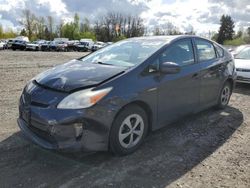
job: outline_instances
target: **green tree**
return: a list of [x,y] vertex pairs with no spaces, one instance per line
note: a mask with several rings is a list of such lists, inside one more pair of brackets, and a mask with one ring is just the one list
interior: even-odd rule
[[40,17],[38,18],[37,19],[36,27],[37,31],[37,35],[36,33],[37,37],[37,38],[42,39],[44,39],[45,35],[44,31],[45,25],[45,21],[44,17]]
[[250,27],[247,28],[247,33],[250,38]]
[[218,39],[218,33],[214,33],[211,37],[212,40],[217,41]]
[[69,38],[70,39],[74,39],[73,35],[74,31],[74,27],[72,23],[71,21],[71,23],[67,23],[62,26],[62,37]]
[[235,36],[235,39],[240,38],[243,36],[243,31],[239,30]]
[[3,38],[4,38],[4,33],[2,25],[0,23],[0,39]]
[[95,41],[96,39],[95,33],[91,32],[82,32],[81,34],[80,32],[80,37],[77,39],[82,39],[86,38],[91,39]]
[[221,19],[220,20],[221,25],[219,31],[217,41],[218,43],[223,44],[224,41],[227,40],[232,40],[234,35],[234,26],[235,28],[234,22],[230,16],[228,15],[222,15]]
[[76,12],[74,16],[74,21],[72,25],[73,25],[73,30],[72,39],[78,39],[80,36],[80,24],[79,20],[80,22],[80,18],[78,14]]
[[46,40],[50,40],[50,34],[49,30],[47,26],[45,26],[44,33],[45,38]]
[[21,36],[27,36],[27,33],[25,29],[23,28],[20,33]]
[[74,16],[74,21],[72,22],[67,23],[62,25],[61,27],[61,31],[62,37],[68,38],[72,40],[73,39],[79,39],[81,38],[80,33],[80,18],[78,14],[76,12]]

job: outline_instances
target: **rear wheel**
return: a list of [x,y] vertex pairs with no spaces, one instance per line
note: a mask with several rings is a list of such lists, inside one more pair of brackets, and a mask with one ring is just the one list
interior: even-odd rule
[[223,87],[220,93],[219,100],[218,98],[217,108],[222,109],[223,109],[228,105],[232,92],[232,85],[228,82],[226,82]]
[[131,105],[129,106],[124,108],[118,115],[114,121],[114,122],[111,129],[110,136],[110,151],[116,155],[125,155],[129,154],[133,152],[142,144],[144,139],[146,136],[148,129],[148,120],[147,115],[143,109],[136,105]]

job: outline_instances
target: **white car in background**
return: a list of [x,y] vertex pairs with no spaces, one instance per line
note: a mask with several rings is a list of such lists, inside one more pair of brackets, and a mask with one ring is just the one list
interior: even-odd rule
[[92,51],[96,51],[104,47],[105,47],[106,44],[103,42],[97,41],[92,47],[91,51],[92,49]]
[[234,55],[235,61],[235,65],[237,73],[237,82],[248,83],[250,83],[250,46],[245,46]]
[[37,40],[39,41],[30,42],[26,43],[26,50],[33,50],[37,51],[41,50],[41,48],[42,44],[46,42],[45,40]]
[[26,50],[33,50],[37,51],[40,50],[40,46],[38,42],[36,41],[29,43],[26,44]]
[[93,44],[94,46],[94,41],[91,39],[81,39],[80,41],[76,46],[76,50],[79,51],[84,51],[86,52],[92,49]]
[[5,41],[1,41],[0,39],[0,50],[8,48],[7,47],[7,43]]

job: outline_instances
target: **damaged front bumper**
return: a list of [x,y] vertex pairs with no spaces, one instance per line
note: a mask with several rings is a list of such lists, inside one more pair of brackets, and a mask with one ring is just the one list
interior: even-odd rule
[[40,87],[35,86],[34,92],[28,94],[24,91],[20,99],[19,106],[19,117],[17,121],[22,132],[33,142],[47,149],[51,149],[71,151],[81,150],[86,151],[104,151],[108,150],[109,132],[116,110],[111,109],[106,105],[96,105],[87,109],[57,109],[56,105],[66,94],[61,94],[54,91],[47,90]]

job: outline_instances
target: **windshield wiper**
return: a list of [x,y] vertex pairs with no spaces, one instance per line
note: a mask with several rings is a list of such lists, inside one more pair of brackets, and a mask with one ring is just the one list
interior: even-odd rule
[[109,65],[113,66],[115,65],[107,63],[99,62],[95,62],[98,64],[105,65]]

